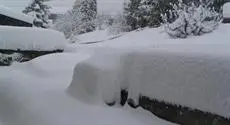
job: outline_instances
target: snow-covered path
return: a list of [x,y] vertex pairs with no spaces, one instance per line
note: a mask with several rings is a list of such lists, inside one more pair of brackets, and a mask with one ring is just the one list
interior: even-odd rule
[[135,110],[132,109],[127,106],[124,108],[111,108],[104,105],[96,105],[86,104],[69,96],[65,92],[66,88],[69,86],[72,76],[74,66],[79,62],[89,58],[91,56],[86,53],[65,53],[61,54],[56,54],[44,56],[22,64],[15,64],[10,67],[1,67],[0,70],[0,115],[0,119],[4,125],[75,125],[118,125],[172,125],[172,124],[154,117],[152,114],[141,109]]

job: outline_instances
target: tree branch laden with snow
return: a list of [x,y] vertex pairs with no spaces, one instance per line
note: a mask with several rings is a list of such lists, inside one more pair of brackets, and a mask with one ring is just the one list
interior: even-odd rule
[[30,15],[35,18],[34,21],[34,25],[37,27],[48,28],[50,23],[49,17],[50,13],[50,10],[49,10],[51,7],[44,3],[50,0],[33,0],[31,4],[28,5],[25,9],[24,11],[23,9],[23,13]]

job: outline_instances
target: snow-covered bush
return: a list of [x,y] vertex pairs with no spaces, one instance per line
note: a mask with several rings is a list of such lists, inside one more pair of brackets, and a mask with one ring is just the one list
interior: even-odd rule
[[23,13],[33,16],[35,18],[34,21],[34,25],[37,27],[48,28],[50,23],[49,17],[50,13],[49,9],[52,8],[46,4],[45,3],[46,1],[50,1],[48,0],[33,0],[31,4],[28,5],[25,9],[24,11],[23,9]]
[[215,9],[210,7],[210,3],[200,1],[200,4],[190,3],[192,4],[187,4],[181,0],[179,0],[179,4],[173,4],[173,10],[171,10],[166,14],[162,15],[163,19],[165,23],[165,30],[167,34],[171,37],[176,38],[185,38],[191,35],[200,35],[211,32],[217,28],[222,16]]
[[12,64],[10,63],[17,61],[15,62],[20,62],[24,60],[23,57],[23,55],[19,53],[8,54],[4,54],[0,53],[0,66],[3,65],[3,66],[8,65]]

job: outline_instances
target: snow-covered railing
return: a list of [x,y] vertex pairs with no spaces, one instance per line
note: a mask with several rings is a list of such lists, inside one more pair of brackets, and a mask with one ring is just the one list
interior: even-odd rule
[[[230,72],[230,63],[229,54],[223,52],[225,48],[223,44],[222,50],[213,54],[212,47],[214,46],[204,45],[192,45],[186,49],[179,45],[175,46],[167,46],[163,49],[142,49],[126,51],[109,49],[107,51],[99,50],[102,52],[95,52],[93,57],[76,65],[74,72],[73,79],[68,91],[72,96],[86,102],[94,102],[98,103],[105,102],[109,104],[119,104],[121,99],[120,94],[121,90],[125,90],[129,93],[127,98],[133,100],[133,105],[139,105],[140,97],[147,97],[151,99],[160,101],[173,105],[185,107],[190,107],[185,111],[194,110],[202,112],[205,117],[205,113],[215,114],[220,117],[230,118]],[[194,48],[198,49],[201,51],[195,51]]]

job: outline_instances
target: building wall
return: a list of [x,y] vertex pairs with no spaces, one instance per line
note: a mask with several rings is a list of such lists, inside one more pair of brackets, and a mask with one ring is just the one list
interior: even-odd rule
[[19,20],[13,18],[0,14],[0,25],[14,26],[27,27],[32,27],[33,25],[29,23]]

